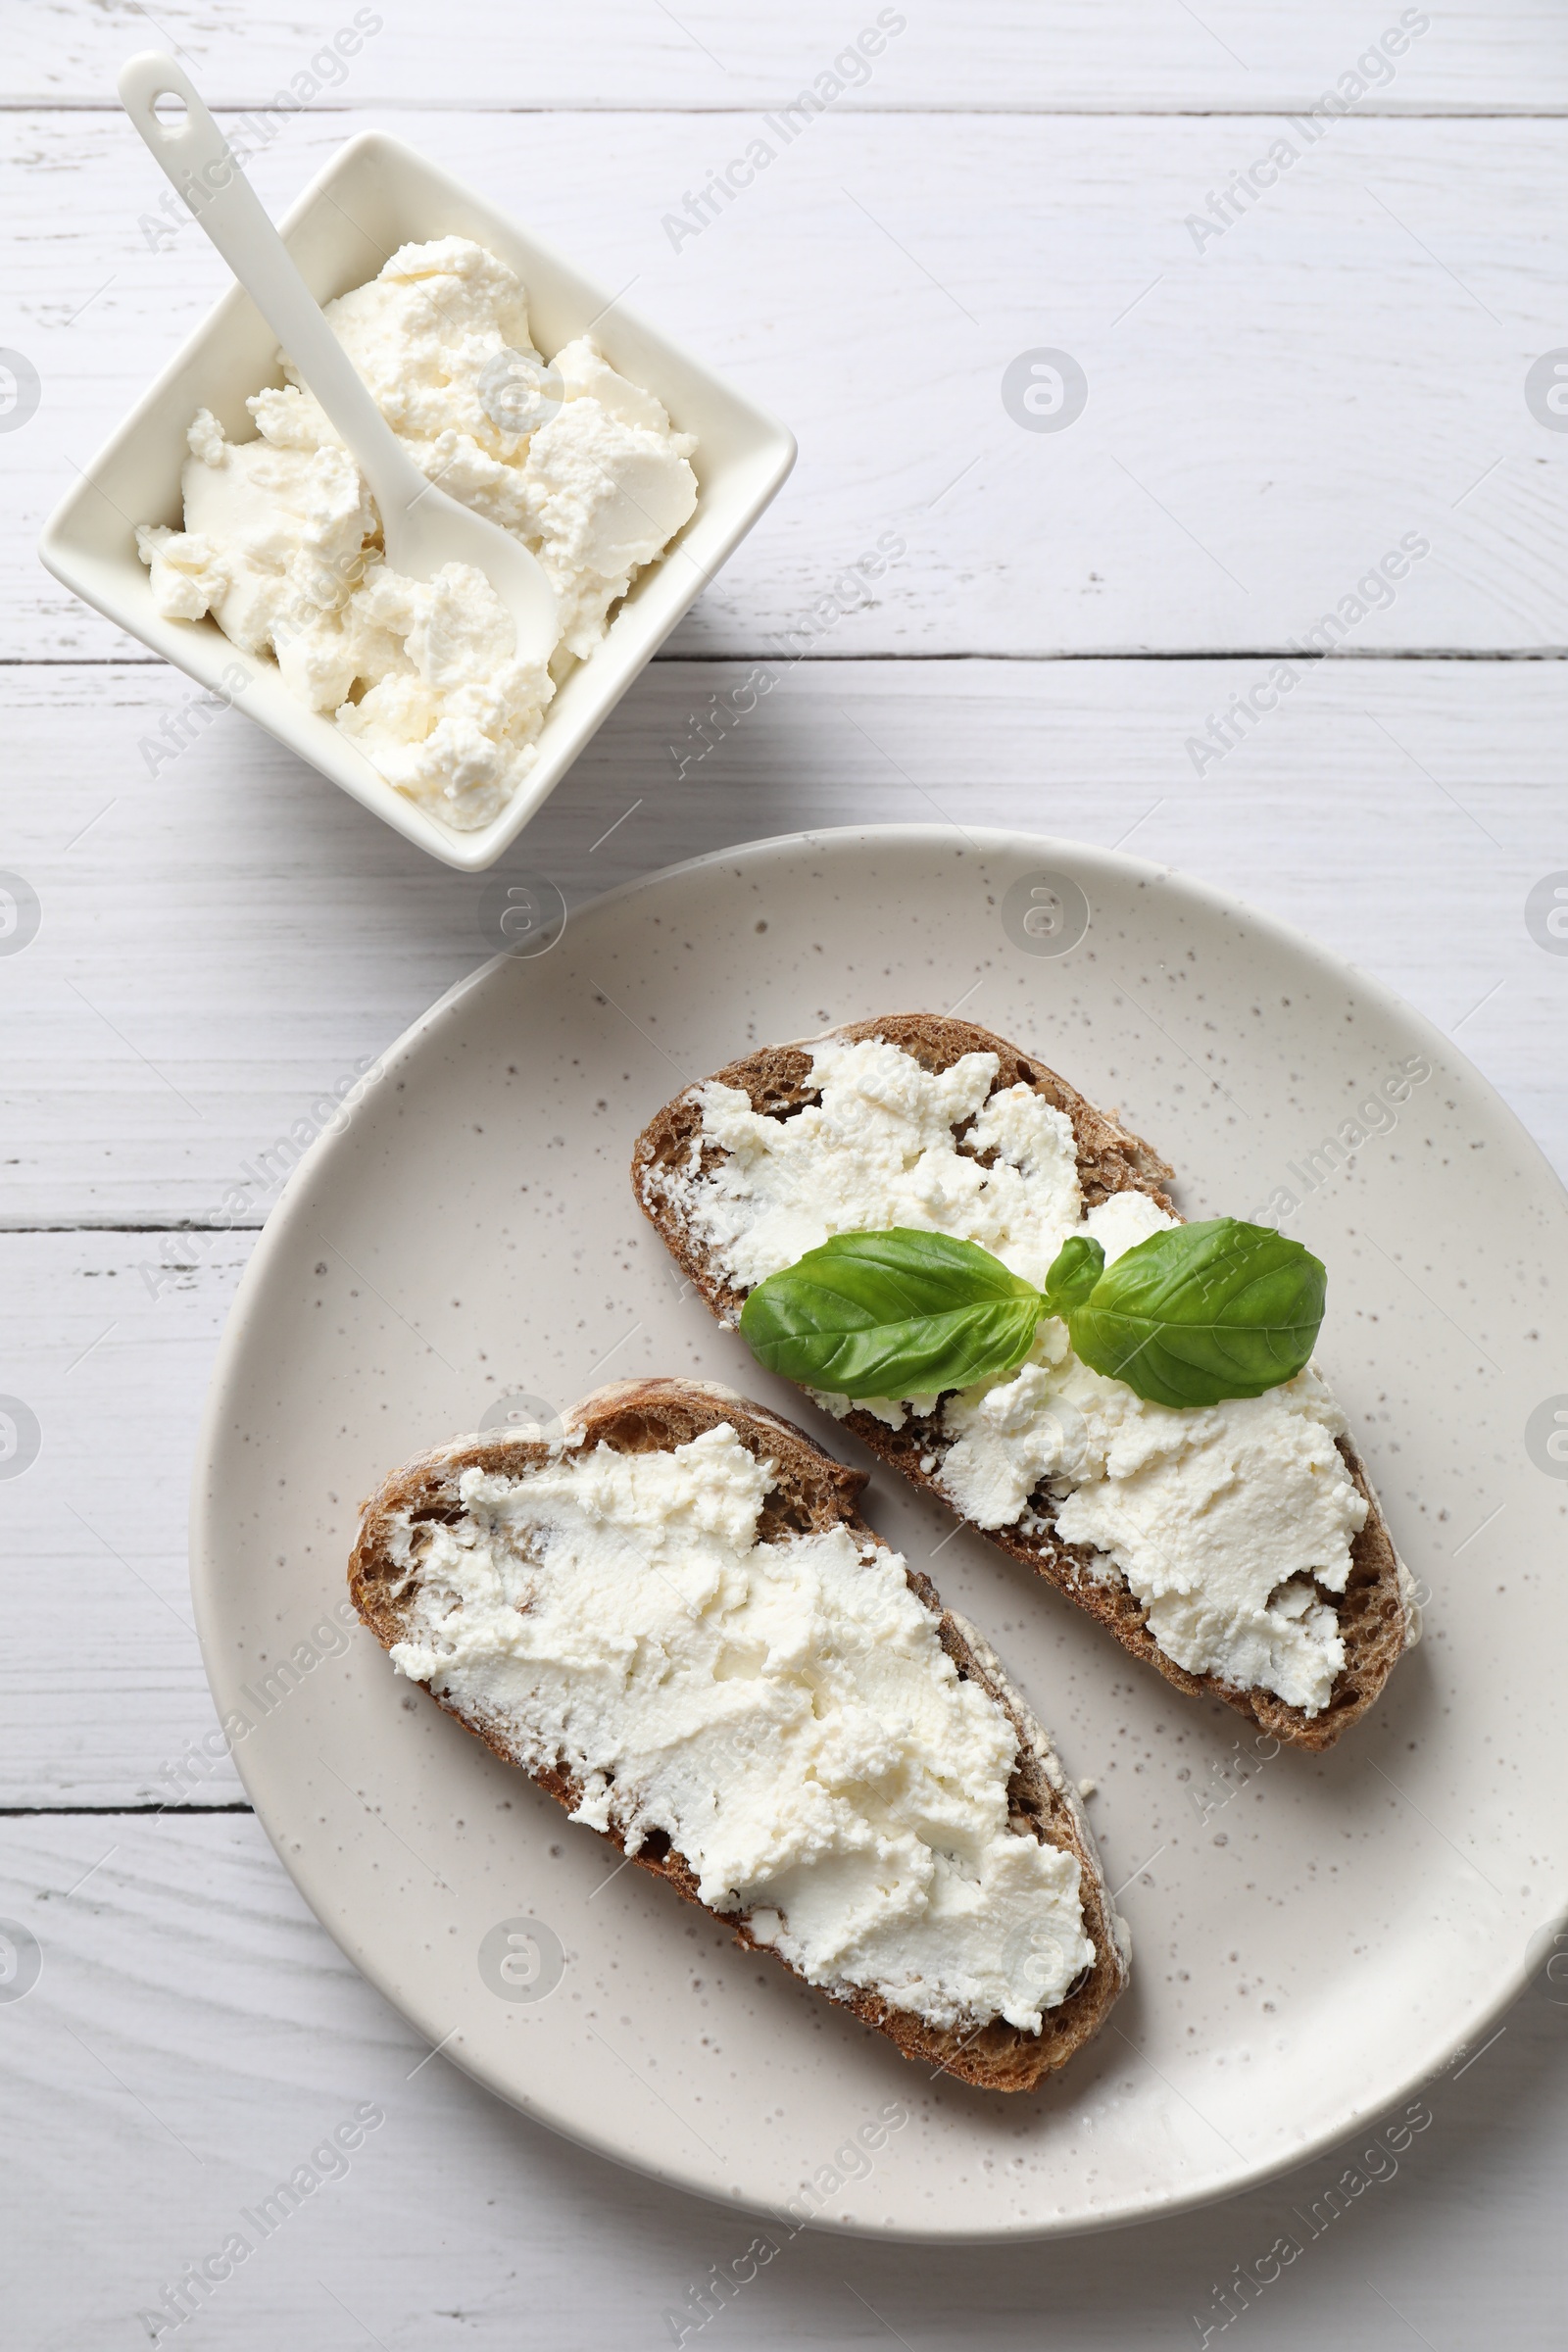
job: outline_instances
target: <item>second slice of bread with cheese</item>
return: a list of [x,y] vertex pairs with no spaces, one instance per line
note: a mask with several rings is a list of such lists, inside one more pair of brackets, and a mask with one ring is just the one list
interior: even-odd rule
[[[1207,1408],[1153,1407],[1071,1358],[1064,1325],[1048,1321],[1020,1372],[968,1393],[909,1400],[819,1399],[877,1455],[973,1520],[993,1542],[1047,1579],[1180,1690],[1224,1699],[1283,1741],[1322,1750],[1370,1706],[1419,1627],[1412,1593],[1353,1440],[1315,1367],[1262,1396]],[[1180,1220],[1166,1188],[1174,1172],[1151,1146],[1095,1107],[1038,1057],[963,1020],[901,1013],[751,1054],[671,1101],[637,1140],[631,1174],[642,1206],[716,1316],[734,1326],[751,1289],[834,1234],[913,1227],[976,1241],[1040,1287],[1064,1230],[1099,1238],[1107,1258]]]
[[864,1476],[832,1460],[791,1424],[721,1388],[648,1379],[604,1388],[572,1409],[556,1443],[502,1436],[461,1438],[397,1469],[366,1507],[349,1573],[355,1606],[399,1668],[495,1751],[627,1855],[929,2067],[986,2089],[1028,2090],[1093,2035],[1128,1978],[1128,1949],[1082,1808],[1041,1730],[988,1647],[870,1528],[855,1506]]

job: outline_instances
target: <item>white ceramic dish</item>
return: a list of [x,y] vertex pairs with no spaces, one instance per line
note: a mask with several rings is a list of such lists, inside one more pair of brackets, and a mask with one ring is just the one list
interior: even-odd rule
[[51,514],[38,544],[42,562],[68,588],[225,701],[234,701],[233,665],[252,673],[238,705],[288,747],[405,836],[452,867],[478,872],[493,864],[554,789],[587,742],[772,498],[793,465],[796,445],[789,430],[488,202],[390,136],[372,131],[350,139],[300,196],[279,228],[314,295],[322,303],[373,277],[400,244],[455,234],[475,238],[507,262],[526,284],[534,339],[548,355],[589,328],[611,364],[661,398],[676,426],[697,436],[698,510],[663,557],[635,581],[599,649],[560,689],[543,723],[537,760],[521,791],[486,828],[468,834],[448,829],[386,782],[331,721],[306,709],[284,686],[275,665],[239,655],[214,622],[166,620],[156,612],[131,527],[141,521],[179,524],[186,428],[199,407],[213,410],[232,439],[254,437],[245,397],[281,379],[272,333],[239,287],[229,289]]
[[[232,1310],[198,1455],[192,1574],[207,1666],[250,1793],[283,1860],[329,1932],[433,2046],[514,2103],[588,2146],[709,2196],[776,2212],[814,2179],[824,2226],[928,2240],[1064,2233],[1174,2211],[1257,2181],[1339,2140],[1435,2075],[1522,1987],[1537,1936],[1568,1910],[1560,1691],[1568,1598],[1558,1568],[1568,1467],[1549,1452],[1568,1282],[1568,1203],[1514,1118],[1440,1034],[1384,991],[1276,925],[1190,882],[1126,858],[1025,836],[895,827],[752,845],[660,874],[583,909],[550,953],[479,970],[394,1047],[343,1132],[316,1148],[269,1223]],[[991,1636],[1078,1773],[1100,1783],[1090,1809],[1135,1939],[1134,1984],[1102,2037],[1037,2095],[1009,2100],[936,2080],[629,1868],[396,1678],[375,1643],[310,1638],[339,1601],[359,1499],[401,1458],[529,1396],[535,1417],[613,1376],[647,1370],[725,1378],[853,1448],[683,1294],[625,1176],[632,1138],[667,1095],[749,1047],[880,1011],[956,1006],[1033,1049],[1172,1157],[1191,1212],[1247,1211],[1266,1200],[1401,1065],[1431,1066],[1350,1162],[1317,1181],[1290,1225],[1331,1267],[1323,1355],[1358,1429],[1402,1551],[1430,1589],[1429,1630],[1369,1718],[1324,1758],[1286,1751],[1236,1773],[1240,1718],[1180,1697],[1038,1582],[882,1473],[868,1492],[870,1517]],[[834,2155],[894,2101],[907,2118],[862,2169]]]

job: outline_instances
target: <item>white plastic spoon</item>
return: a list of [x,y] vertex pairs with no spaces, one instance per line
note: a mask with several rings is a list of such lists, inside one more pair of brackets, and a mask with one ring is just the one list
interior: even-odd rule
[[[526,548],[499,525],[467,509],[428,480],[390,428],[321,312],[275,228],[187,75],[166,55],[148,51],[129,59],[119,75],[118,90],[127,113],[153,155],[271,327],[284,351],[358,464],[380,512],[387,562],[395,571],[428,584],[445,564],[471,564],[484,574],[514,619],[517,656],[547,661],[560,635],[555,595],[540,565]],[[186,110],[182,121],[165,122],[155,110],[162,98],[178,98]]]

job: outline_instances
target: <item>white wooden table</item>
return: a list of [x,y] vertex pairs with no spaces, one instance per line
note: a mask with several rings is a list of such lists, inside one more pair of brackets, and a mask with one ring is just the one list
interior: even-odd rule
[[[42,1452],[0,1490],[6,1571],[0,1911],[38,1939],[42,1977],[0,2010],[8,2122],[6,2340],[24,2352],[108,2352],[148,2339],[138,2316],[362,2100],[384,2107],[385,2127],[181,2331],[235,2350],[667,2344],[692,2290],[746,2241],[739,2218],[663,2191],[544,2135],[425,2052],[315,1926],[222,1765],[199,1801],[166,1807],[160,1770],[213,1724],[185,1591],[184,1494],[200,1395],[251,1233],[190,1241],[257,1152],[483,956],[474,884],[427,862],[230,713],[151,778],[140,746],[190,690],[44,577],[30,552],[44,511],[223,282],[195,227],[158,233],[160,180],[111,98],[115,67],[133,47],[175,43],[215,106],[251,108],[302,75],[321,86],[251,167],[274,211],[346,134],[380,122],[493,193],[788,418],[803,454],[784,495],[518,846],[570,899],[724,842],[860,818],[1017,822],[1166,859],[1295,921],[1398,989],[1451,1032],[1568,1168],[1567,963],[1526,928],[1531,887],[1568,862],[1562,662],[1568,657],[1568,428],[1526,373],[1568,338],[1560,251],[1568,201],[1568,30],[1559,0],[1475,0],[1424,10],[1250,0],[909,0],[865,77],[786,142],[762,128],[878,11],[601,0],[575,10],[389,0],[339,79],[311,62],[354,10],[306,14],[267,0],[34,0],[7,22],[1,122],[9,248],[2,342],[37,370],[37,413],[0,435],[8,525],[0,644],[8,804],[1,864],[37,894],[38,936],[0,959],[6,1063],[0,1387],[37,1414]],[[1228,2330],[1256,2346],[1560,2344],[1568,2014],[1538,1984],[1492,2046],[1434,2097],[1434,2127]],[[1138,2347],[1221,2340],[1220,2289],[1355,2149],[1201,2216],[1049,2248],[927,2256],[808,2235],[701,2332],[704,2345]],[[735,738],[677,775],[697,715],[815,611],[813,648]],[[1221,759],[1189,744],[1336,611],[1338,647]],[[1089,398],[1065,427],[1004,405],[1008,366],[1043,349],[1071,355]],[[699,233],[676,233],[688,197],[761,135],[775,160]],[[858,601],[845,568],[888,532],[907,553]],[[1425,546],[1389,597],[1356,584],[1412,540]],[[1348,75],[1369,86],[1343,120],[1305,115]]]

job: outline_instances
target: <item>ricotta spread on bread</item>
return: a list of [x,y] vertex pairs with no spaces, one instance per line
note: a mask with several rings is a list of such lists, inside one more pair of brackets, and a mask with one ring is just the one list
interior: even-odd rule
[[[1315,1366],[1263,1396],[1181,1410],[1152,1403],[1073,1356],[1063,1321],[1048,1317],[1018,1372],[944,1398],[926,1472],[961,1514],[982,1529],[1042,1529],[1041,1504],[1062,1543],[1090,1547],[1094,1575],[1120,1578],[1147,1608],[1149,1634],[1181,1668],[1271,1693],[1311,1715],[1326,1706],[1346,1654],[1336,1611],[1320,1596],[1347,1589],[1352,1541],[1368,1513],[1335,1442],[1348,1425]],[[755,1111],[744,1092],[714,1079],[698,1090],[703,1129],[689,1168],[664,1179],[690,1230],[739,1290],[748,1291],[838,1233],[915,1227],[974,1241],[1040,1288],[1067,1236],[1083,1232],[1100,1241],[1107,1261],[1176,1220],[1140,1190],[1085,1207],[1070,1119],[1022,1083],[994,1093],[998,1056],[974,1052],[935,1075],[895,1044],[866,1039],[808,1046],[818,1098],[783,1119]],[[938,1410],[934,1397],[860,1402],[893,1427]],[[702,1144],[720,1146],[723,1156],[704,1171]],[[853,1408],[846,1397],[820,1398],[841,1417]]]
[[514,353],[544,380],[544,360],[532,350],[525,290],[509,267],[473,241],[453,236],[394,253],[375,279],[324,305],[325,316],[415,462],[450,495],[518,535],[539,559],[559,601],[560,639],[550,662],[515,659],[513,620],[479,570],[450,564],[427,585],[390,571],[381,555],[379,515],[356,464],[284,358],[287,385],[261,391],[246,402],[260,437],[234,444],[207,410],[196,415],[182,475],[183,528],[140,525],[136,539],[160,614],[193,620],[209,613],[242,651],[276,658],[288,689],[349,735],[387,780],[455,829],[473,830],[496,816],[532,765],[543,714],[561,680],[604,639],[610,610],[690,517],[697,503],[693,438],[673,431],[659,399],[616,373],[585,336],[555,354],[550,397],[509,405],[491,387]]
[[400,1515],[389,1551],[415,1590],[409,1634],[390,1649],[400,1671],[504,1735],[526,1770],[564,1772],[581,1791],[574,1818],[619,1835],[631,1854],[659,1832],[685,1860],[709,1908],[736,1916],[811,1983],[835,1992],[865,1990],[945,2030],[1001,2019],[1034,2034],[1097,1957],[1084,1929],[1078,1857],[1010,1825],[1007,1791],[1019,1739],[1003,1706],[952,1664],[899,1556],[845,1526],[761,1540],[758,1524],[777,1474],[723,1422],[669,1451],[626,1452],[561,1442],[543,1465],[516,1476],[465,1468],[457,1522]]

